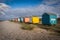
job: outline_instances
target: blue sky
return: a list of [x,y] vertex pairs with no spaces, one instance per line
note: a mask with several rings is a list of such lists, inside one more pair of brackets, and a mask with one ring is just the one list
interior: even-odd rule
[[[60,12],[60,0],[0,0],[0,11],[1,13],[0,12],[0,16],[1,14],[0,19],[8,19],[17,17],[26,16],[38,15],[38,16],[43,14],[44,12],[53,13],[57,15],[58,15],[59,18]],[[4,11],[1,11],[2,9]]]
[[0,1],[9,5],[14,8],[19,7],[24,7],[35,6],[41,4],[43,0],[2,0]]

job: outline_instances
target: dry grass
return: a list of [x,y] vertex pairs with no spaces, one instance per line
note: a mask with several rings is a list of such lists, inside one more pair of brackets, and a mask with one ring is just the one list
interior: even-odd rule
[[20,27],[24,30],[33,30],[34,26],[33,26],[29,24],[21,24],[24,26]]
[[37,25],[40,29],[41,28],[46,30],[50,33],[48,34],[60,36],[60,20],[58,20],[58,24],[56,25],[50,25],[52,26],[46,25],[41,25],[43,24]]

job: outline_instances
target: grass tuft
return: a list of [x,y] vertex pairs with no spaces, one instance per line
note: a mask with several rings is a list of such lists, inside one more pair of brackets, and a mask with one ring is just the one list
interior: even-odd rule
[[34,26],[30,24],[23,24],[23,26],[21,28],[25,30],[33,30]]

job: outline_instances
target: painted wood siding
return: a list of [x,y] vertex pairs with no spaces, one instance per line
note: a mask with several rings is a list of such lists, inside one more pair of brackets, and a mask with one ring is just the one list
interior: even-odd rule
[[25,23],[30,22],[30,18],[24,18],[24,22],[27,22]]
[[18,18],[18,22],[20,22],[20,18]]
[[50,15],[50,23],[53,24],[57,24],[57,16],[55,15]]
[[42,15],[42,24],[46,24],[46,25],[50,24],[50,19],[49,15],[45,13],[45,14]]
[[39,17],[32,17],[32,23],[39,23]]
[[20,22],[24,22],[24,18],[22,16],[20,19]]
[[17,22],[18,22],[18,18],[14,18],[14,21]]

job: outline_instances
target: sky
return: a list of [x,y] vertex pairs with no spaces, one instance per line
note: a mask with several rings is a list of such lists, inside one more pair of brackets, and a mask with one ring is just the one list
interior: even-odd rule
[[0,3],[2,3],[2,2],[7,4],[8,5],[9,5],[14,8],[21,7],[33,6],[35,6],[41,4],[43,0],[1,0]]
[[42,14],[46,12],[50,13],[54,13],[55,14],[59,17],[60,13],[60,0],[0,0],[0,13],[1,11],[0,16],[0,20],[5,19],[3,20],[8,19],[19,17],[26,16],[38,15],[36,16],[42,16]]

